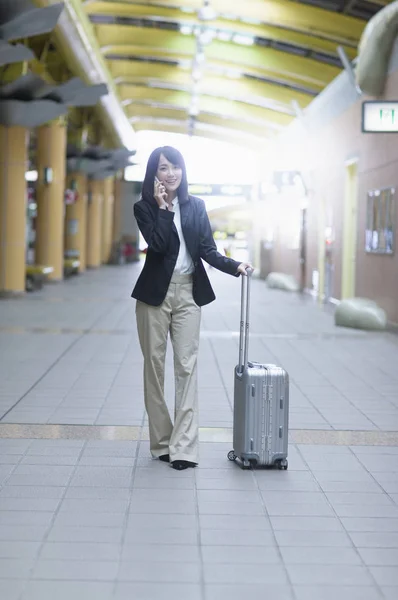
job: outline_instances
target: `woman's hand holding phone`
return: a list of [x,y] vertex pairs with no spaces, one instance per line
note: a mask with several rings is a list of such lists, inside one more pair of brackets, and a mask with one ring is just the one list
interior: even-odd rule
[[154,184],[154,197],[158,204],[159,208],[164,209],[168,209],[167,200],[167,195],[166,190],[162,183],[159,181],[157,177],[155,177]]

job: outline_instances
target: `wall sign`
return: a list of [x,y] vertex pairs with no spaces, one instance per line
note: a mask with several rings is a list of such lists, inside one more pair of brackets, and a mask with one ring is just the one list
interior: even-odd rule
[[362,104],[362,132],[367,133],[391,133],[398,132],[398,101],[364,101]]

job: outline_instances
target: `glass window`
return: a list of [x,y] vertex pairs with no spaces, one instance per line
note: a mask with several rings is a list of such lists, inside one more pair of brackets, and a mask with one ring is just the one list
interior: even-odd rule
[[365,247],[367,252],[385,254],[394,254],[395,214],[395,188],[384,188],[386,189],[369,191],[367,199],[367,217]]

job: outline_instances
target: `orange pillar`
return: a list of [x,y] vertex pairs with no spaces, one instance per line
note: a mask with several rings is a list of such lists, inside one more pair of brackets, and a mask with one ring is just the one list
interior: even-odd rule
[[[53,280],[63,280],[64,234],[64,220],[65,206],[64,201],[66,158],[66,124],[60,120],[39,127],[37,131],[37,163],[38,173],[37,196],[37,222],[35,252],[35,263],[53,266],[54,270],[48,277]],[[52,180],[47,183],[45,181],[45,171],[49,167],[52,171]]]
[[27,218],[27,187],[25,177],[25,173],[27,166],[27,155],[28,131],[24,128],[15,126],[11,127],[0,126],[0,295],[4,297],[23,294],[25,290],[26,229]]
[[102,215],[103,193],[103,182],[100,180],[89,180],[89,196],[87,216],[87,266],[93,268],[99,267],[101,263],[102,235]]
[[101,262],[104,264],[108,264],[111,256],[112,244],[113,224],[114,202],[114,177],[103,179],[103,199],[102,222],[102,239]]
[[85,271],[86,267],[86,245],[87,223],[87,178],[85,174],[81,173],[72,173],[67,176],[67,188],[75,189],[77,194],[77,199],[75,203],[66,206],[65,217],[65,254],[69,257],[77,257],[80,261],[79,273]]
[[112,239],[113,243],[117,243],[120,239],[121,225],[121,205],[122,183],[121,175],[117,175],[114,181],[114,194],[113,217],[113,228]]

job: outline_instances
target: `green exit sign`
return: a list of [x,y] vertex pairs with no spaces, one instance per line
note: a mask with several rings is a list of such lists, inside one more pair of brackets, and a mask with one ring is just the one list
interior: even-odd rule
[[391,133],[398,132],[398,101],[386,101],[382,102],[374,101],[364,101],[362,104],[362,131],[366,133]]

